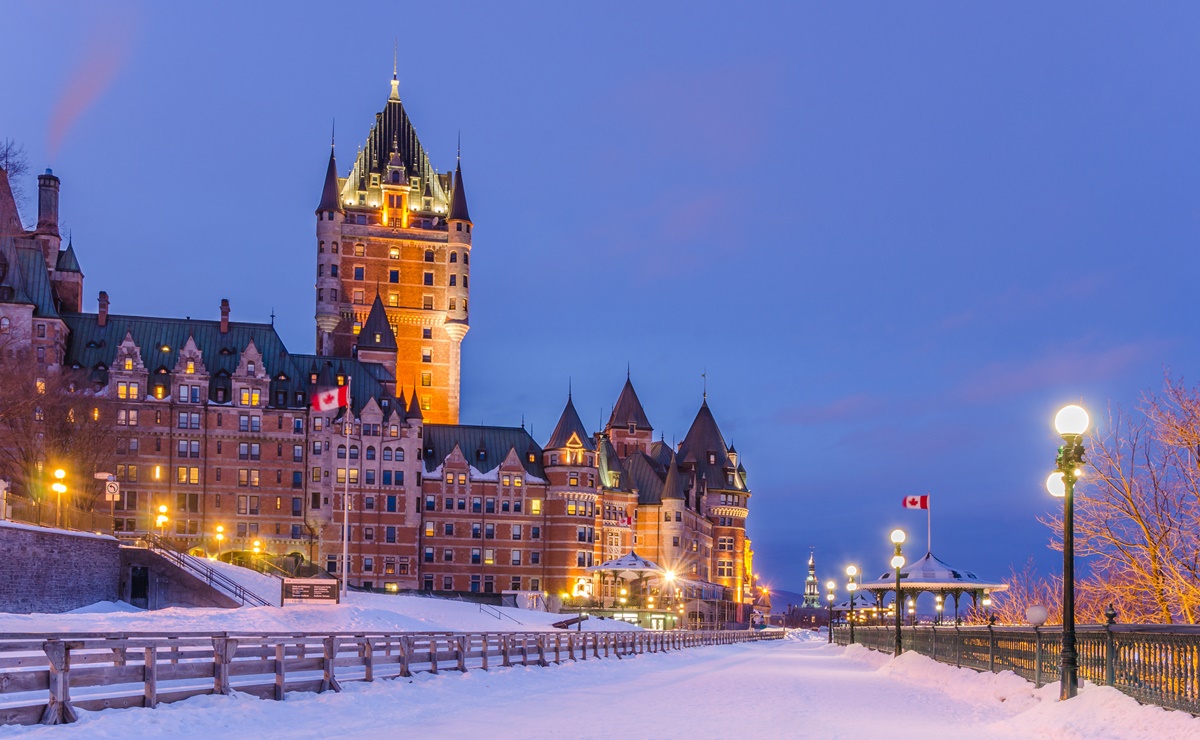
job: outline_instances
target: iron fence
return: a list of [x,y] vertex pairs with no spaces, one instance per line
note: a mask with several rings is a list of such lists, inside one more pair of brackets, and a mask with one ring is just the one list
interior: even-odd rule
[[[1114,687],[1141,702],[1200,715],[1200,627],[1163,625],[1111,625],[1080,626],[1076,631],[1079,679]],[[1059,680],[1061,652],[1061,629],[1057,627],[919,626],[903,628],[901,637],[904,650],[920,653],[943,663],[989,672],[1011,671],[1039,686]],[[895,628],[855,626],[855,643],[873,650],[892,652],[895,644]],[[834,630],[834,641],[841,645],[849,644],[849,629],[840,626]]]

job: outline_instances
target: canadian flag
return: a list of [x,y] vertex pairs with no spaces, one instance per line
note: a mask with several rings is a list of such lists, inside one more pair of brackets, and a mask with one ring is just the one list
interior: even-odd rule
[[903,500],[903,508],[910,509],[929,509],[929,495],[915,495],[913,496],[906,496]]
[[316,393],[312,397],[312,408],[316,411],[326,411],[348,405],[348,385],[339,387]]

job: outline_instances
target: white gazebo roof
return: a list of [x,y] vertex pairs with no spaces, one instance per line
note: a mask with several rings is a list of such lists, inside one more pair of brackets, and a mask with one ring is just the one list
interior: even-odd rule
[[[1008,589],[1008,584],[985,581],[979,577],[972,571],[951,567],[928,552],[925,556],[901,568],[901,588],[905,590],[917,590],[934,592],[1001,591]],[[872,591],[895,590],[895,570],[887,570],[876,580],[863,582],[859,589]]]
[[666,574],[666,570],[654,562],[640,556],[633,550],[617,559],[587,568],[587,572],[621,572],[644,573]]

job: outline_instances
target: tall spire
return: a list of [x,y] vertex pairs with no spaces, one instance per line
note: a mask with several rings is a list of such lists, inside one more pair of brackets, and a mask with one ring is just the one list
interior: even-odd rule
[[568,401],[553,432],[545,447],[547,449],[555,449],[567,447],[572,438],[575,437],[583,448],[589,450],[595,449],[591,436],[586,430],[574,406],[569,392]]
[[400,100],[398,89],[398,67],[397,63],[398,55],[398,41],[396,41],[394,45],[393,66],[393,76],[391,82],[391,91],[389,96],[389,100]]

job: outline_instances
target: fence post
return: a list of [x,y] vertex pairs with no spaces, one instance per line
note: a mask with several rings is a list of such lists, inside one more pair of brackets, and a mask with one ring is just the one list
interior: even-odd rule
[[286,670],[285,666],[286,660],[286,643],[281,642],[275,645],[275,670],[274,699],[278,701],[284,700],[285,696]]
[[1117,614],[1111,602],[1105,613],[1106,620],[1105,627],[1106,636],[1105,657],[1105,684],[1108,686],[1115,686],[1115,666],[1117,657],[1114,632],[1113,634],[1113,627]]
[[339,645],[338,637],[326,637],[323,641],[323,658],[322,662],[323,672],[323,678],[318,694],[330,690],[337,692],[341,691],[340,685],[336,679],[335,661]]
[[989,667],[989,672],[995,673],[995,643],[994,626],[990,622],[987,627],[989,639],[988,653]]
[[539,634],[536,641],[538,652],[538,665],[544,667],[548,666],[548,662],[546,658],[546,654],[545,635]]
[[[229,664],[235,654],[237,646],[237,640],[226,638],[213,638],[214,664],[214,694],[232,695],[232,690],[229,679]],[[178,646],[173,649],[177,652]]]
[[1034,677],[1035,688],[1039,688],[1043,685],[1041,681],[1042,671],[1043,654],[1042,645],[1042,639],[1040,631],[1040,626],[1034,626],[1035,638],[1035,652],[1034,669],[1035,679]]
[[370,637],[364,637],[364,641],[362,646],[365,675],[365,681],[370,682],[374,680],[373,670],[374,650],[374,645]]
[[955,657],[956,667],[961,667],[962,640],[958,625],[955,623],[954,630]]
[[157,704],[157,648],[152,646],[145,649],[144,670],[144,703],[147,708],[154,708]]
[[482,636],[482,670],[487,671],[489,670],[490,637],[486,632]]
[[399,675],[402,677],[411,677],[411,673],[409,664],[413,645],[411,637],[401,637],[399,646],[400,654],[400,671]]
[[63,724],[78,721],[77,713],[70,703],[69,689],[70,685],[70,645],[57,640],[44,642],[42,648],[47,657],[49,666],[49,695],[48,704],[41,717],[41,724]]

